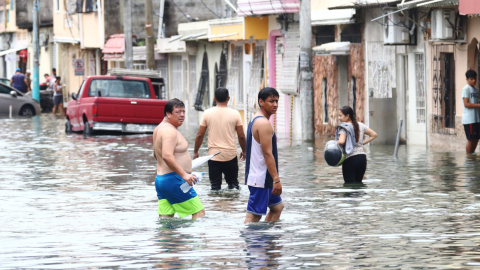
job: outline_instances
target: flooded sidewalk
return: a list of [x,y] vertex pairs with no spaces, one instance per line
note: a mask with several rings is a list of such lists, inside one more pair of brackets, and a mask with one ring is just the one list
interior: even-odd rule
[[[476,269],[480,266],[480,169],[478,156],[467,157],[463,152],[444,152],[401,146],[397,160],[393,156],[393,146],[368,146],[368,166],[363,186],[344,186],[340,167],[328,167],[323,158],[323,142],[281,147],[278,151],[285,209],[279,222],[272,224],[264,222],[243,225],[249,192],[243,185],[240,191],[227,191],[225,181],[220,192],[211,192],[208,180],[202,182],[195,188],[206,209],[206,217],[195,221],[184,219],[159,220],[154,182],[156,171],[151,135],[102,135],[85,139],[82,134],[64,135],[64,119],[43,115],[39,117],[20,119],[0,119],[0,269],[149,269],[153,268],[241,269],[249,268],[282,269],[404,269],[451,268]],[[196,130],[188,130],[187,139],[192,149]],[[239,181],[244,182],[244,162],[240,162]],[[208,173],[208,168],[204,166],[197,170]]]

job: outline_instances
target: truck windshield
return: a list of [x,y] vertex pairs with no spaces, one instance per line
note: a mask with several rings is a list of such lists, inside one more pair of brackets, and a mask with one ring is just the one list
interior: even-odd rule
[[126,80],[116,79],[95,79],[91,81],[89,89],[89,96],[94,97],[100,96],[103,97],[131,98],[150,98],[150,90],[147,82],[143,81]]

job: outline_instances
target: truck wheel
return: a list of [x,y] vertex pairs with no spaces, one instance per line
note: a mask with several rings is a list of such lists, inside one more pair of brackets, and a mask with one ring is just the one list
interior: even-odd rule
[[67,119],[65,123],[65,133],[67,134],[71,134],[72,132],[72,126],[69,120]]
[[84,123],[84,127],[83,131],[84,137],[89,137],[94,135],[94,130],[90,126],[88,122],[86,122]]

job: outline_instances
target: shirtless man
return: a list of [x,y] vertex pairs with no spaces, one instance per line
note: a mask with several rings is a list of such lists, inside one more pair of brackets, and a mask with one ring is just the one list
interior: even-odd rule
[[158,202],[158,212],[160,217],[173,217],[176,212],[181,218],[192,214],[192,219],[203,217],[206,214],[204,208],[193,187],[185,194],[180,187],[183,183],[188,182],[191,187],[196,183],[196,177],[191,175],[192,169],[192,163],[190,155],[188,151],[188,143],[177,128],[181,126],[185,118],[185,106],[183,102],[175,98],[167,102],[164,109],[164,120],[156,128],[153,134],[154,156],[157,160],[157,176],[155,180],[155,187],[157,192]]
[[[278,168],[277,138],[273,128],[269,120],[272,115],[276,113],[278,106],[279,93],[273,88],[262,88],[258,95],[258,104],[260,108],[258,112],[254,115],[254,119],[249,124],[247,132],[246,163],[245,178],[250,192],[250,196],[248,202],[245,223],[260,221],[263,215],[266,215],[265,221],[275,221],[279,219],[284,207],[281,196],[282,192],[282,185],[279,177]],[[267,207],[270,210],[267,216]]]

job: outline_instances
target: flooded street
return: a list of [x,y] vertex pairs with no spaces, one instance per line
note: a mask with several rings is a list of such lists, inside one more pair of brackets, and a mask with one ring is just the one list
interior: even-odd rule
[[[157,165],[152,154],[152,135],[102,135],[85,139],[82,134],[64,135],[64,119],[43,115],[29,119],[0,119],[0,269],[148,269],[152,268],[175,269],[244,269],[249,268],[310,269],[423,269],[446,268],[478,269],[480,265],[480,158],[476,156],[467,158],[463,152],[442,152],[402,146],[397,161],[393,157],[393,146],[373,146],[368,148],[369,162],[364,186],[344,186],[340,168],[328,167],[323,158],[323,141],[313,145],[306,144],[279,148],[280,177],[283,184],[285,208],[280,221],[274,224],[263,222],[247,225],[243,224],[249,192],[245,185],[238,191],[210,192],[208,176],[195,188],[206,209],[206,217],[195,221],[184,219],[159,220],[154,182]],[[193,148],[194,130],[188,130],[189,147]],[[242,161],[239,178],[243,183],[244,165]],[[209,172],[205,164],[199,171]]]

